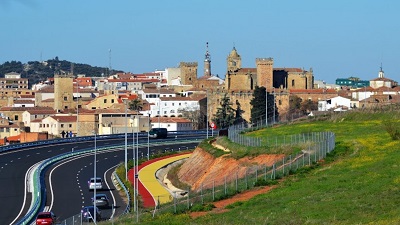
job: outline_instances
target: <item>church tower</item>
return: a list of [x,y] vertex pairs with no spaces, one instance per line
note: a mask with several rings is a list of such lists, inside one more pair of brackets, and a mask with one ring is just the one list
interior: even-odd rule
[[204,63],[204,76],[211,76],[211,58],[210,54],[208,50],[208,41],[206,44],[206,51]]
[[381,65],[380,70],[378,74],[378,78],[384,78],[384,72],[382,68],[382,62]]
[[241,57],[237,52],[236,48],[234,46],[232,50],[230,53],[227,58],[227,66],[228,72],[232,72],[236,71],[241,68]]

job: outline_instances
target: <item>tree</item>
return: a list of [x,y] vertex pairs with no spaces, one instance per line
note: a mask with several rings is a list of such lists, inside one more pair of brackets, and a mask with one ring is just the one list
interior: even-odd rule
[[203,118],[201,114],[202,114],[200,110],[201,109],[189,108],[191,107],[187,107],[183,109],[179,109],[178,112],[179,113],[185,118],[191,121],[192,123],[193,129],[200,129],[200,125],[202,121],[200,120]]
[[245,122],[245,121],[242,116],[242,115],[244,112],[245,111],[241,109],[241,106],[239,101],[237,100],[236,99],[236,103],[235,118],[235,124],[239,124],[243,122]]
[[130,101],[129,104],[129,109],[132,110],[138,111],[142,109],[143,107],[142,101],[140,99],[136,98],[136,99]]
[[301,107],[302,99],[296,95],[291,95],[289,98],[289,112],[291,113],[295,113],[299,112]]
[[252,123],[256,123],[257,121],[264,120],[265,122],[266,108],[266,96],[268,96],[268,102],[267,100],[268,106],[268,118],[270,121],[272,117],[273,119],[274,113],[274,108],[275,110],[275,117],[277,117],[278,116],[277,107],[274,107],[275,102],[274,99],[274,95],[270,94],[266,95],[266,88],[264,87],[260,87],[256,86],[253,93],[253,98],[250,103],[252,105],[251,112],[251,121]]
[[318,103],[309,99],[307,100],[302,102],[300,108],[300,110],[304,113],[308,113],[312,111],[318,110]]
[[232,103],[230,102],[230,98],[229,98],[226,93],[223,98],[222,98],[220,102],[220,106],[217,110],[216,114],[214,114],[214,118],[212,120],[217,126],[219,128],[225,128],[235,123],[235,110],[231,107]]

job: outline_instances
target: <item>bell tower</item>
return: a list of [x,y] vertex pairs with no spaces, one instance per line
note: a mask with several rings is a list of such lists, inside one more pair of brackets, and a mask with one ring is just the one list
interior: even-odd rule
[[236,48],[234,46],[232,50],[230,53],[227,58],[227,66],[228,72],[232,72],[237,70],[241,68],[241,57],[237,52]]
[[204,76],[211,76],[211,58],[208,48],[208,42],[206,42],[206,51],[204,63]]

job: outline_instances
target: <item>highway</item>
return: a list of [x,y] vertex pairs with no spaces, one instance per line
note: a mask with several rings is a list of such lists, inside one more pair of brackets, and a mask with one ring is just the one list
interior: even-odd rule
[[[0,153],[0,179],[2,183],[0,186],[0,200],[3,206],[7,210],[0,210],[0,218],[1,224],[14,224],[26,214],[31,204],[31,194],[27,191],[30,189],[29,182],[25,182],[29,177],[29,170],[37,163],[54,156],[62,154],[69,151],[78,151],[81,149],[94,148],[94,141],[54,144],[27,148]],[[93,193],[87,190],[87,180],[93,176],[93,154],[82,157],[77,157],[65,160],[53,165],[47,172],[46,178],[52,178],[51,182],[46,181],[47,193],[47,199],[46,206],[58,216],[60,220],[64,219],[79,213],[81,207],[88,204]],[[97,174],[103,176],[105,180],[111,187],[101,191],[108,194],[110,199],[116,206],[116,215],[119,215],[126,207],[121,201],[121,197],[115,192],[115,188],[109,178],[113,168],[118,164],[124,162],[124,155],[125,149],[123,148],[117,151],[97,154]],[[97,147],[99,148],[107,145],[124,145],[125,138],[115,139],[97,140]],[[183,149],[193,147],[180,144],[176,146],[160,147],[151,147],[149,152],[162,152],[175,147]],[[146,157],[148,147],[140,148],[139,156]],[[104,209],[104,215],[106,218],[111,216],[111,209]],[[131,153],[132,149],[129,146],[133,141],[128,140],[128,158],[131,158]],[[140,138],[140,143],[147,143],[147,138]],[[176,137],[172,137],[165,140],[172,140]],[[161,140],[149,140],[152,142]],[[198,134],[196,138],[201,138]]]

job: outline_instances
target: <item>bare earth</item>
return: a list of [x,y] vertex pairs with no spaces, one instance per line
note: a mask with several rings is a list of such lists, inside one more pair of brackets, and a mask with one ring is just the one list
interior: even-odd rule
[[218,201],[213,203],[216,208],[215,207],[212,211],[204,212],[194,212],[190,213],[190,217],[194,218],[205,215],[211,213],[221,213],[226,212],[229,210],[224,208],[227,206],[236,202],[248,200],[257,195],[265,193],[276,187],[276,185],[274,186],[270,186],[262,187],[255,189],[249,190],[236,195],[231,198]]

